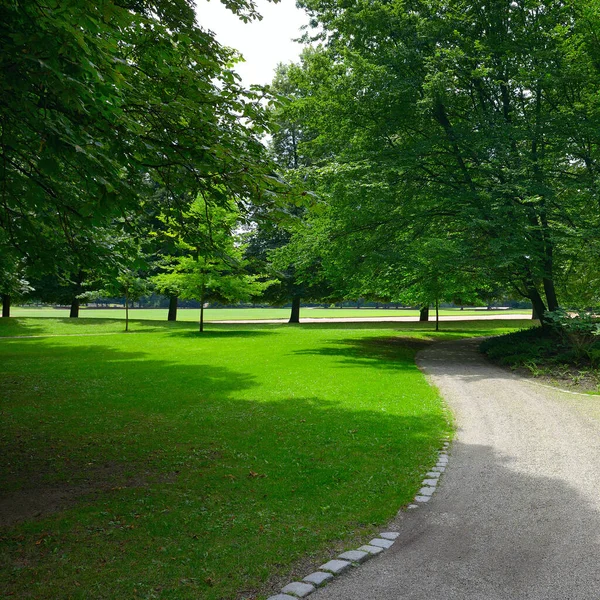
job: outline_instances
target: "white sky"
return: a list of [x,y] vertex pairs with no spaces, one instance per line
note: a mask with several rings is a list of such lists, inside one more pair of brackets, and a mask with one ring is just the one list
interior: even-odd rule
[[204,28],[212,30],[221,44],[234,48],[244,56],[245,62],[236,64],[236,69],[246,86],[253,84],[266,84],[272,81],[274,70],[278,63],[296,62],[302,49],[302,45],[291,40],[302,35],[301,26],[308,23],[308,19],[304,11],[296,8],[294,0],[282,0],[276,4],[262,0],[256,0],[258,11],[264,18],[260,21],[244,23],[224,7],[219,0],[196,0],[196,11],[199,24]]

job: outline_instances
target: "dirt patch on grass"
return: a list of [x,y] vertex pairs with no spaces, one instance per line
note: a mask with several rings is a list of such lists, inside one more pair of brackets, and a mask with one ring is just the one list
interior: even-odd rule
[[86,475],[86,480],[76,485],[67,483],[63,485],[43,485],[37,483],[30,487],[0,494],[0,527],[9,527],[26,520],[41,518],[70,508],[82,501],[95,501],[100,495],[126,488],[136,488],[145,487],[154,482],[169,482],[175,479],[176,473],[165,474],[158,477],[149,472],[133,476],[124,476],[125,466],[117,464],[108,464],[98,468]]

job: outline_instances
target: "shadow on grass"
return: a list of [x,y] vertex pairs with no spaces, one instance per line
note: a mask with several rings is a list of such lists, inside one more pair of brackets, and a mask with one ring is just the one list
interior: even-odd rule
[[363,365],[380,369],[388,369],[411,370],[415,368],[413,362],[416,352],[429,346],[432,341],[409,337],[394,337],[386,336],[380,337],[356,339],[352,338],[337,340],[329,345],[312,349],[295,351],[294,355],[316,355],[340,358],[339,364],[349,366]]
[[[14,365],[0,374],[0,409],[5,417],[0,436],[0,489],[38,489],[50,485],[76,486],[94,480],[98,464],[126,463],[133,472],[152,470],[156,460],[177,452],[177,446],[242,447],[254,455],[277,455],[273,460],[283,478],[287,469],[296,470],[299,456],[309,457],[307,466],[319,470],[319,464],[327,465],[326,470],[345,471],[346,456],[338,448],[340,441],[359,452],[365,451],[374,443],[395,446],[398,439],[429,448],[427,439],[444,426],[441,417],[426,415],[420,418],[391,416],[374,409],[349,410],[342,403],[324,399],[287,396],[283,399],[263,402],[259,385],[254,374],[201,362],[185,364],[151,358],[147,352],[118,350],[103,344],[72,347],[47,341],[39,351],[39,359],[24,369],[15,367],[25,358],[38,351],[31,339],[9,340]],[[395,341],[366,340],[364,345],[347,340],[350,358],[368,352],[366,367],[379,366],[376,361],[385,362],[389,353],[396,356]],[[244,337],[258,332],[217,332],[213,336],[230,335]],[[116,469],[115,485],[120,485],[122,469]],[[105,488],[104,480],[99,478],[99,488]]]

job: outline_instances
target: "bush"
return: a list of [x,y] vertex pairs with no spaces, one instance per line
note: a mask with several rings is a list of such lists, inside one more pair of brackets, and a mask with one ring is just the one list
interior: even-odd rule
[[581,312],[574,314],[569,313],[561,309],[547,313],[546,318],[555,335],[562,340],[563,345],[572,349],[575,354],[575,360],[587,359],[591,362],[598,359],[598,354],[597,350],[600,342],[600,323],[596,317],[588,312]]
[[549,327],[528,329],[489,339],[481,343],[480,350],[493,360],[505,365],[527,368],[531,371],[538,370],[543,366],[548,366],[555,370],[559,365],[600,367],[600,323],[593,315],[586,313],[571,315],[563,311],[556,311],[548,315]]

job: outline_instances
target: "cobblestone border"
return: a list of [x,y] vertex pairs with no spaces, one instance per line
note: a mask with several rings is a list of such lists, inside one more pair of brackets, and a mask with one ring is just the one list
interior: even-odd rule
[[[336,558],[320,566],[318,570],[306,576],[300,581],[294,581],[285,586],[279,594],[270,597],[266,600],[295,600],[306,597],[320,587],[324,586],[336,577],[352,568],[357,567],[369,559],[380,554],[392,546],[400,534],[396,532],[389,532],[383,531],[377,537],[355,550],[350,550],[341,554]],[[429,502],[436,490],[441,474],[445,471],[448,461],[449,436],[445,436],[443,444],[443,449],[439,452],[437,464],[427,472],[423,482],[423,486],[415,497],[414,502],[408,505],[409,510],[417,509],[422,504]]]

